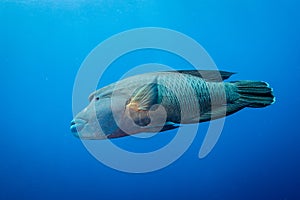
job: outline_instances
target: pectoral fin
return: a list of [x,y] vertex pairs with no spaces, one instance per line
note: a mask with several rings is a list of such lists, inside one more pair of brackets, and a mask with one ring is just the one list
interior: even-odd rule
[[151,106],[157,104],[158,90],[157,84],[156,83],[152,83],[143,86],[137,89],[134,92],[131,98],[127,101],[126,106],[126,108],[129,112],[129,114],[132,119],[137,125],[142,126],[147,126],[151,121],[149,114],[149,109],[150,111]]

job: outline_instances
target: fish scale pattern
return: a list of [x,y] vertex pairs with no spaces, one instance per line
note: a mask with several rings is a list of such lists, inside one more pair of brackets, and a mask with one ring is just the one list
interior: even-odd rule
[[[159,89],[159,103],[164,106],[168,114],[168,120],[177,123],[185,123],[198,122],[200,117],[201,113],[205,113],[210,111],[211,104],[210,92],[215,93],[220,86],[215,85],[218,83],[211,83],[207,82],[200,78],[193,76],[185,74],[174,73],[170,77],[170,74],[164,74],[160,75],[158,79]],[[213,96],[215,94],[211,94]]]

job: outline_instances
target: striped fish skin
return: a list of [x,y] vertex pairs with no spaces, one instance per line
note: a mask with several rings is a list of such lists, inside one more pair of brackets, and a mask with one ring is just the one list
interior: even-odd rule
[[272,104],[275,100],[272,90],[267,83],[260,81],[245,81],[223,82],[234,73],[222,71],[204,70],[179,70],[181,71],[157,72],[149,73],[133,76],[119,81],[102,88],[91,94],[89,98],[90,104],[82,111],[77,115],[71,123],[71,130],[75,136],[84,139],[99,139],[116,138],[143,132],[160,132],[177,128],[181,124],[189,124],[203,122],[227,116],[247,107],[261,108]]

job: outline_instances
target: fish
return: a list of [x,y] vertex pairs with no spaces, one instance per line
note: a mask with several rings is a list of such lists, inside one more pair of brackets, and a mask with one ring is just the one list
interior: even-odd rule
[[118,138],[140,133],[153,133],[166,131],[176,129],[185,124],[192,124],[210,121],[216,119],[225,117],[235,113],[245,108],[262,108],[270,105],[275,102],[275,97],[272,89],[267,82],[261,81],[244,80],[236,81],[224,81],[236,73],[216,70],[178,70],[176,71],[163,71],[146,73],[133,76],[123,79],[99,89],[90,94],[88,106],[78,113],[71,122],[70,129],[73,135],[81,139],[98,140]]

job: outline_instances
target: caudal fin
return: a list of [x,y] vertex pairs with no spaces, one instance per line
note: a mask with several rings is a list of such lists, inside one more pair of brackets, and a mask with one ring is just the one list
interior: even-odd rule
[[261,81],[238,81],[234,82],[231,82],[235,84],[238,90],[240,97],[238,101],[246,107],[250,107],[257,108],[265,107],[274,103],[275,101],[275,97],[274,97],[272,88],[270,88],[268,83]]

